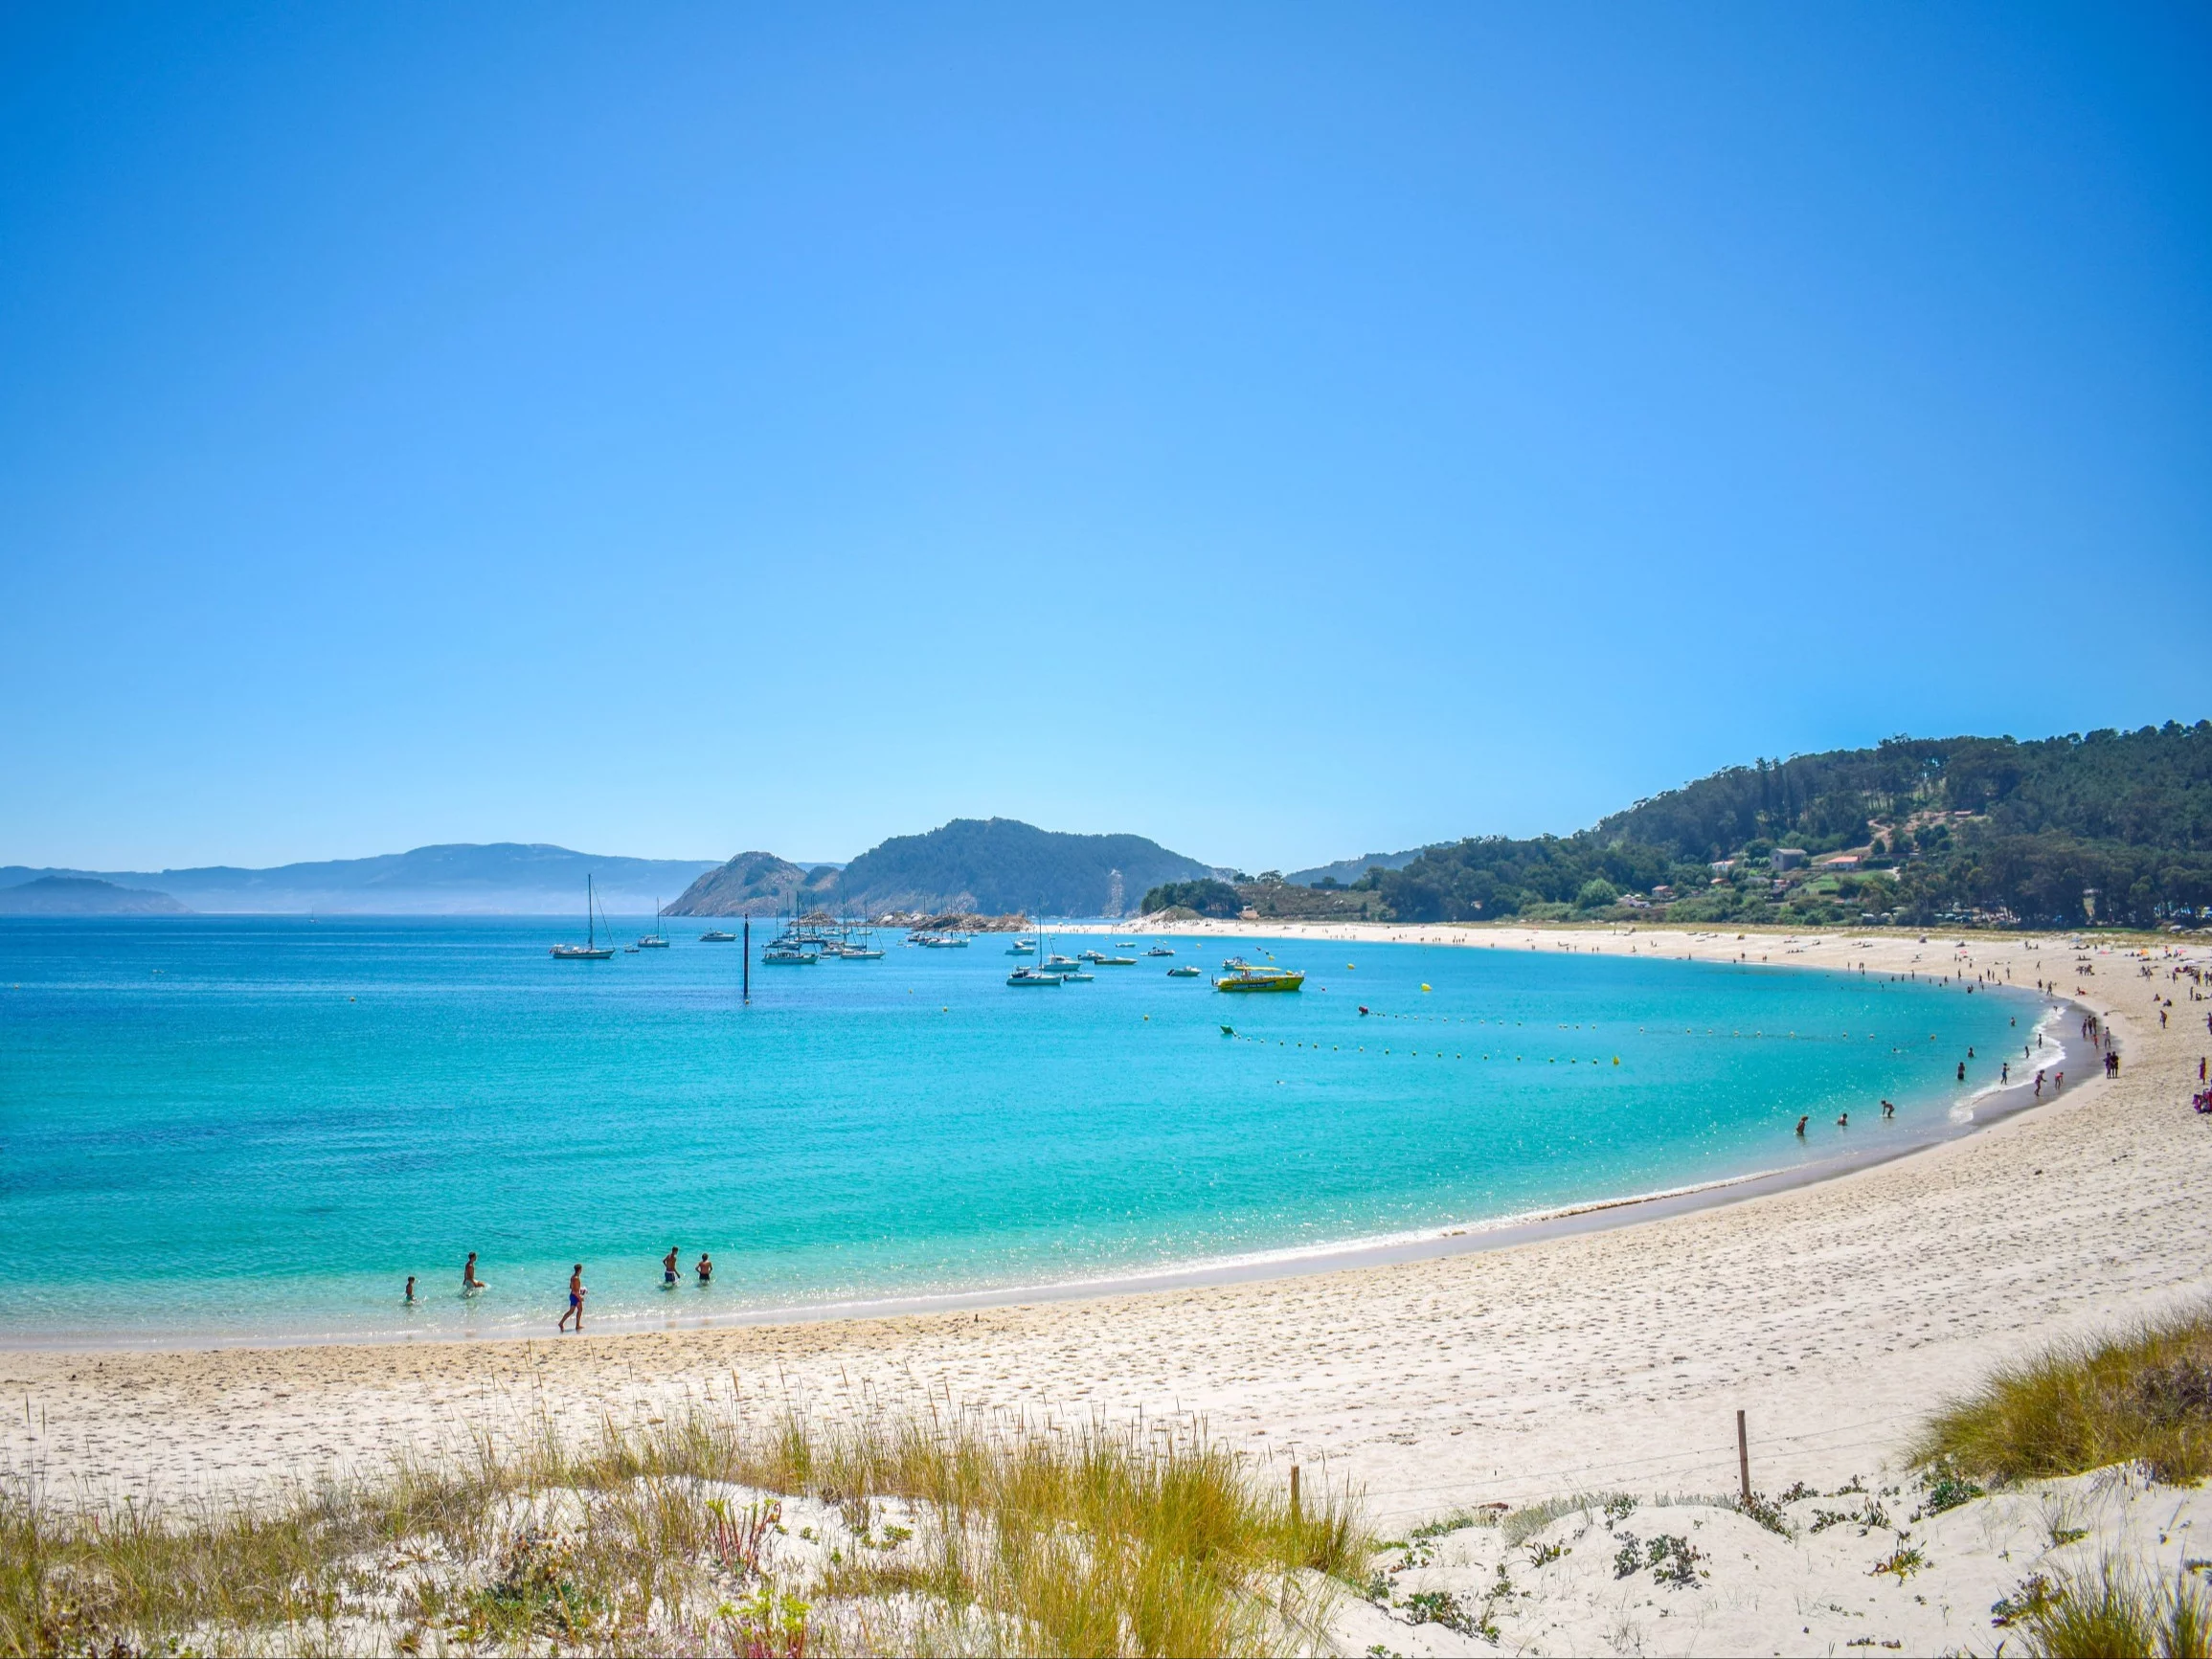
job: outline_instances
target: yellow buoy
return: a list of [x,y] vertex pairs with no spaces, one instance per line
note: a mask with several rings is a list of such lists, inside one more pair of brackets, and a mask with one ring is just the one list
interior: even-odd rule
[[1420,989],[1423,993],[1429,993],[1433,988],[1426,982],[1421,984]]

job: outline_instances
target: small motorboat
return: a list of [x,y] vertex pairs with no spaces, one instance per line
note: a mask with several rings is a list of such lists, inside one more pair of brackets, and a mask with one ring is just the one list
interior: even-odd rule
[[1064,981],[1064,975],[1045,972],[1026,965],[1017,968],[1007,976],[1006,983],[1009,987],[1018,987],[1060,986]]
[[1246,993],[1268,992],[1298,992],[1303,984],[1303,972],[1272,966],[1258,967],[1233,958],[1224,964],[1225,974],[1213,981],[1216,991]]
[[1153,957],[1166,957],[1174,955],[1175,952],[1170,948],[1162,946],[1155,946],[1146,952],[1146,955]]
[[1202,970],[1195,965],[1185,964],[1167,969],[1167,976],[1185,977],[1197,977],[1202,975]]
[[735,942],[737,935],[720,930],[710,930],[699,935],[700,942],[718,943]]

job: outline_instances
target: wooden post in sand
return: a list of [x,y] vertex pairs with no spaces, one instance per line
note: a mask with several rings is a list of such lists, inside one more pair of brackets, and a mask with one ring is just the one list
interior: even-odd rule
[[1296,1529],[1300,1523],[1300,1484],[1299,1466],[1292,1465],[1290,1472],[1290,1505],[1292,1525]]
[[1745,1411],[1739,1408],[1736,1414],[1736,1427],[1739,1456],[1739,1467],[1742,1499],[1748,1505],[1751,1500],[1752,1491],[1749,1473],[1748,1442]]

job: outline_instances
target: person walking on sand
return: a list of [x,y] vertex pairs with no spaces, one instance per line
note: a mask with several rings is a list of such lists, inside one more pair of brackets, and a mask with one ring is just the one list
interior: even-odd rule
[[2035,1098],[2040,1098],[2045,1083],[2045,1070],[2039,1069],[2035,1078],[2035,1087],[2034,1090]]
[[665,1287],[672,1288],[678,1283],[679,1248],[673,1244],[663,1260]]
[[485,1288],[485,1283],[478,1278],[476,1270],[478,1253],[472,1250],[467,1256],[463,1268],[462,1289],[464,1295],[479,1292]]
[[703,1287],[711,1282],[713,1270],[713,1267],[709,1254],[703,1251],[696,1266],[697,1282]]
[[575,1320],[575,1329],[577,1334],[581,1333],[585,1297],[589,1293],[581,1278],[581,1265],[579,1261],[573,1267],[568,1289],[568,1307],[556,1327],[556,1331],[565,1331],[571,1319]]

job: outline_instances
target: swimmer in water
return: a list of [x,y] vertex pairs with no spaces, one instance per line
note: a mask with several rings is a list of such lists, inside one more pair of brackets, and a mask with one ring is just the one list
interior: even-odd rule
[[581,1262],[574,1265],[569,1284],[568,1308],[556,1327],[556,1331],[565,1331],[571,1318],[575,1319],[575,1330],[581,1333],[585,1297],[589,1293],[581,1279]]
[[1804,1114],[1798,1119],[1795,1131],[1797,1137],[1801,1138],[1805,1137],[1807,1125],[1809,1121],[1809,1114]]
[[416,1276],[408,1275],[406,1282],[404,1295],[404,1300],[407,1305],[413,1305],[416,1300]]
[[470,1251],[464,1264],[462,1288],[464,1295],[481,1291],[485,1288],[485,1283],[478,1278],[476,1271],[478,1252]]
[[1848,1128],[1848,1111],[1840,1114],[1836,1124],[1840,1128]]
[[666,1287],[672,1287],[676,1285],[678,1278],[679,1252],[677,1246],[672,1246],[663,1260],[664,1271],[664,1282]]
[[1884,1119],[1890,1119],[1894,1117],[1895,1109],[1893,1103],[1884,1098],[1881,1103]]
[[710,1255],[703,1251],[696,1266],[697,1282],[702,1286],[708,1285],[711,1279],[713,1267]]

